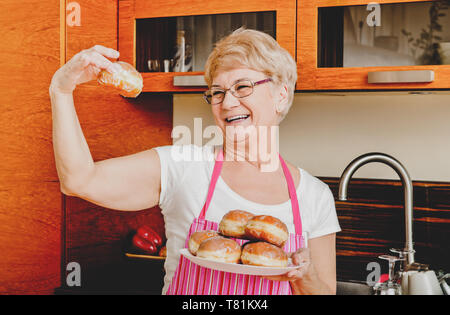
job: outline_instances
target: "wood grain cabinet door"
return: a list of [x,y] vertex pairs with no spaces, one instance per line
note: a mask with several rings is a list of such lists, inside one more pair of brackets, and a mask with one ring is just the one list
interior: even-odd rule
[[[271,0],[225,1],[213,0],[209,1],[197,0],[124,0],[119,2],[118,42],[121,59],[132,64],[142,73],[144,80],[144,92],[205,91],[205,84],[197,84],[190,86],[180,86],[174,85],[174,76],[182,76],[186,75],[197,76],[202,80],[204,62],[212,49],[213,44],[220,38],[243,25],[249,28],[255,28],[263,31],[272,32],[277,41],[295,57],[296,51],[296,0]],[[193,53],[192,60],[202,60],[188,72],[183,72],[175,67],[169,71],[165,72],[169,67],[164,68],[164,60],[172,65],[173,47],[177,42],[178,35],[180,30],[186,33],[186,46],[189,39],[188,32],[192,33],[191,49]],[[153,66],[148,66],[148,60],[157,60],[159,66],[154,71]],[[256,15],[254,27],[248,25],[247,18],[252,19]],[[236,22],[239,16],[245,16],[244,22]],[[189,23],[194,25],[192,29],[187,28]],[[221,19],[225,22],[221,24],[216,22]],[[228,15],[229,22],[223,17]],[[213,20],[212,25],[208,18]]]
[[366,0],[298,0],[297,25],[297,58],[299,79],[297,83],[297,90],[369,90],[422,89],[446,89],[450,87],[450,1],[390,0],[382,0],[374,2]]

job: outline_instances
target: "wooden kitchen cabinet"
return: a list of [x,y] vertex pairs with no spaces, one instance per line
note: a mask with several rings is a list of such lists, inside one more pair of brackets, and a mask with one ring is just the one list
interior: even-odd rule
[[[57,270],[56,275],[60,287],[54,292],[61,294],[119,293],[124,292],[161,294],[163,271],[159,264],[144,263],[129,259],[124,255],[129,249],[132,235],[141,225],[148,225],[162,236],[165,234],[163,217],[159,206],[139,211],[115,211],[74,196],[61,195],[54,165],[51,165],[55,174],[56,195],[52,195],[52,202],[57,202],[58,217],[54,212],[49,212],[50,201],[41,202],[45,211],[59,222],[57,248],[61,247],[61,251],[54,251]],[[94,162],[137,153],[154,147],[172,144],[172,95],[165,93],[145,93],[134,99],[123,98],[115,91],[102,87],[95,80],[78,86],[74,92],[74,102],[80,123]],[[107,0],[77,0],[82,10],[80,26],[66,27],[62,37],[65,38],[62,63],[68,62],[74,55],[97,44],[116,49],[118,45],[118,2]],[[66,280],[69,273],[67,266],[73,262],[79,263],[81,273],[81,286],[69,286]],[[47,101],[42,103],[49,108],[48,85],[40,89],[46,93]],[[53,159],[52,143],[47,141],[50,147],[49,153]],[[42,159],[43,163],[49,164],[49,159]],[[48,257],[52,258],[47,252],[41,250]],[[51,124],[51,113],[47,119]],[[48,132],[51,139],[51,125]],[[64,15],[61,26],[65,25]],[[33,199],[41,200],[32,195]],[[56,24],[58,32],[60,25]],[[34,134],[40,134],[33,129]],[[40,163],[34,163],[43,168]],[[34,195],[36,190],[30,190]],[[46,216],[41,216],[41,222]],[[48,243],[49,238],[43,238]]]
[[406,89],[448,89],[450,85],[450,9],[441,1],[397,0],[378,0],[379,7],[367,6],[373,1],[365,0],[298,0],[297,13],[297,58],[299,78],[297,84],[297,90],[373,90],[378,89],[387,90]]
[[[118,45],[121,55],[119,59],[133,64],[142,75],[144,80],[143,92],[166,92],[203,91],[206,87],[202,79],[204,64],[216,41],[238,27],[244,25],[248,28],[261,30],[271,35],[295,57],[296,49],[296,0],[271,0],[225,1],[213,0],[209,1],[195,0],[120,0],[118,10]],[[174,77],[197,76],[201,83],[188,83],[183,86],[174,85]],[[184,57],[185,62],[180,62]]]

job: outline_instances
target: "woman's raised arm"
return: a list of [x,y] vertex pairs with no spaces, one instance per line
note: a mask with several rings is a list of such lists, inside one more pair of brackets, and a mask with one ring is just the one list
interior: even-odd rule
[[73,91],[77,85],[96,79],[99,72],[104,69],[115,73],[115,66],[108,58],[114,59],[119,57],[119,53],[112,49],[97,45],[91,48],[78,53],[54,74],[49,90],[52,109],[53,143],[56,166],[61,187],[61,191],[65,194],[82,198],[94,203],[108,208],[120,210],[138,210],[152,207],[158,204],[160,189],[160,164],[158,155],[155,150],[149,150],[127,156],[94,162],[76,114],[73,97]]

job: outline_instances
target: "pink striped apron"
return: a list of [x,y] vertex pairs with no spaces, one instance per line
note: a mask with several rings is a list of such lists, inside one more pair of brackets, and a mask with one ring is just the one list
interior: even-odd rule
[[[272,281],[259,276],[238,274],[214,270],[197,265],[181,255],[177,268],[167,291],[166,295],[292,295],[290,284],[288,281]],[[300,248],[304,247],[304,240],[302,236],[302,226],[298,202],[295,185],[291,174],[283,159],[279,156],[280,160],[287,183],[292,207],[295,230],[295,234],[291,233],[283,248],[287,252],[293,252]],[[213,194],[223,163],[223,152],[221,148],[215,163],[206,201],[200,214],[192,223],[186,240],[185,247],[188,248],[188,242],[192,233],[203,230],[218,230],[218,223],[205,220],[205,215],[211,201]],[[234,239],[243,245],[247,240]]]

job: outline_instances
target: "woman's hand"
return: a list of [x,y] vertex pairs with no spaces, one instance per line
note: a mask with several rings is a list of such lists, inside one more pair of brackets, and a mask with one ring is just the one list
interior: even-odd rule
[[283,275],[277,276],[270,276],[264,277],[270,280],[277,281],[297,281],[302,279],[306,276],[311,272],[313,268],[311,265],[310,250],[307,248],[302,248],[292,253],[288,253],[288,255],[291,259],[292,263],[299,266],[297,269],[289,271],[289,272]]
[[288,273],[278,276],[266,276],[265,278],[275,281],[289,281],[291,285],[292,293],[295,294],[331,294],[332,292],[324,282],[320,280],[311,259],[310,248],[302,248],[294,252],[289,254],[293,264],[299,266],[297,269],[289,271]]
[[99,45],[96,45],[88,49],[83,50],[72,57],[66,64],[56,71],[52,79],[51,88],[63,93],[72,93],[76,86],[80,84],[94,80],[102,69],[105,69],[110,72],[115,73],[116,71],[115,64],[106,58],[117,59],[119,56],[119,51]]

